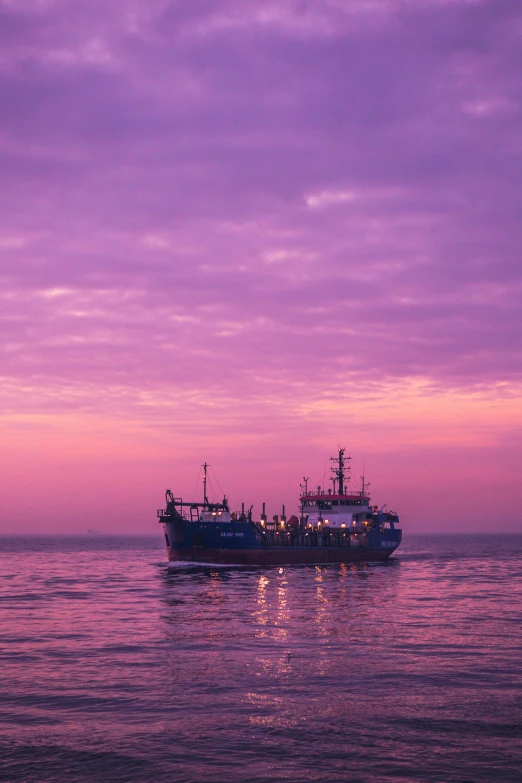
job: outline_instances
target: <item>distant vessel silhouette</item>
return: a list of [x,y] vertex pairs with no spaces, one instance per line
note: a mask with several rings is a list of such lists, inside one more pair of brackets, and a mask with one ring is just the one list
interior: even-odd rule
[[170,489],[165,492],[166,507],[157,512],[164,534],[169,562],[186,561],[226,564],[265,565],[338,563],[387,560],[400,544],[402,539],[402,530],[396,527],[399,521],[397,513],[371,506],[363,476],[361,491],[347,491],[347,459],[344,448],[339,447],[337,456],[332,458],[333,489],[326,492],[319,486],[316,491],[309,491],[307,477],[301,487],[299,518],[293,515],[288,520],[284,512],[268,521],[263,503],[263,511],[258,522],[252,518],[252,506],[246,513],[243,503],[241,512],[230,512],[226,496],[221,503],[211,503],[207,496],[207,462],[203,466],[203,502],[186,502],[174,496]]

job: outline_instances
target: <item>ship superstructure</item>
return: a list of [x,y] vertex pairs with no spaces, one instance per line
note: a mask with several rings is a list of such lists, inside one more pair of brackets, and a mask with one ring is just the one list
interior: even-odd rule
[[354,491],[348,490],[349,473],[349,463],[350,457],[345,457],[345,448],[339,447],[337,456],[330,459],[334,464],[332,470],[333,476],[332,480],[333,488],[326,491],[319,485],[315,491],[308,491],[308,479],[304,477],[300,499],[301,507],[301,515],[307,517],[309,523],[318,528],[343,529],[359,525],[370,518],[377,507],[370,508],[370,498],[367,492],[368,486],[362,477],[361,491]]
[[301,489],[299,516],[293,515],[287,519],[285,511],[269,520],[265,512],[265,505],[258,521],[253,518],[251,506],[247,512],[243,503],[241,512],[231,512],[226,496],[221,503],[211,503],[207,496],[207,462],[203,466],[203,502],[185,502],[167,489],[165,509],[158,510],[158,517],[163,526],[169,561],[191,561],[234,564],[269,565],[299,563],[318,563],[384,560],[401,544],[402,532],[398,527],[398,514],[371,505],[364,477],[359,492],[349,489],[349,458],[345,457],[345,448],[339,447],[337,456],[333,460],[333,488],[327,491],[320,487],[315,491],[308,491],[308,479],[304,479]]

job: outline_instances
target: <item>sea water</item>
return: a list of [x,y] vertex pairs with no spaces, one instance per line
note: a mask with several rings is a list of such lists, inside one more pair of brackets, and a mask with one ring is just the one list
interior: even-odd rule
[[522,536],[415,537],[406,535],[403,545],[388,563],[313,567],[233,568],[178,566],[168,570],[160,537],[8,538],[0,539],[0,780],[10,783],[99,783],[268,781],[467,782],[522,781]]

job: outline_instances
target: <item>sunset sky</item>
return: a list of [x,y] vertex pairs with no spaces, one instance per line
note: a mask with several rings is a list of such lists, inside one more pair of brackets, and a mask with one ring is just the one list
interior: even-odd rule
[[295,510],[302,476],[321,484],[328,458],[342,443],[352,457],[354,483],[365,469],[374,502],[399,511],[405,536],[410,532],[522,531],[522,227],[522,3],[511,0],[0,0],[0,532],[157,532],[156,513],[167,487],[190,500],[205,458],[234,506],[267,501],[270,513]]

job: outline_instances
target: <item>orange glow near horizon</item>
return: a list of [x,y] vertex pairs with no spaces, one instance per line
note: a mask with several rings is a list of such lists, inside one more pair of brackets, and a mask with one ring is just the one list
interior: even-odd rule
[[[171,408],[163,402],[147,408],[155,413],[148,419],[142,408],[114,411],[11,415],[1,419],[4,487],[0,503],[2,532],[44,531],[81,533],[91,526],[111,533],[155,532],[155,510],[162,505],[164,489],[168,486],[188,498],[193,494],[200,464],[207,458],[232,504],[254,503],[259,512],[262,500],[276,513],[284,502],[289,511],[296,507],[301,476],[311,475],[310,487],[329,479],[327,458],[336,451],[338,441],[344,443],[352,457],[352,482],[357,485],[363,468],[376,502],[395,508],[410,531],[453,530],[453,513],[459,517],[459,530],[491,530],[488,498],[499,495],[493,503],[499,514],[494,524],[505,530],[521,530],[520,518],[511,513],[517,502],[516,466],[522,410],[517,389],[500,386],[468,393],[435,390],[426,383],[413,382],[375,387],[367,397],[357,392],[334,398],[326,396],[311,403],[300,398],[273,398],[265,404],[255,398],[234,401],[234,421],[213,417],[205,403],[194,407],[192,420],[183,422],[180,409],[170,418]],[[217,399],[211,409],[226,410],[231,401]]]

